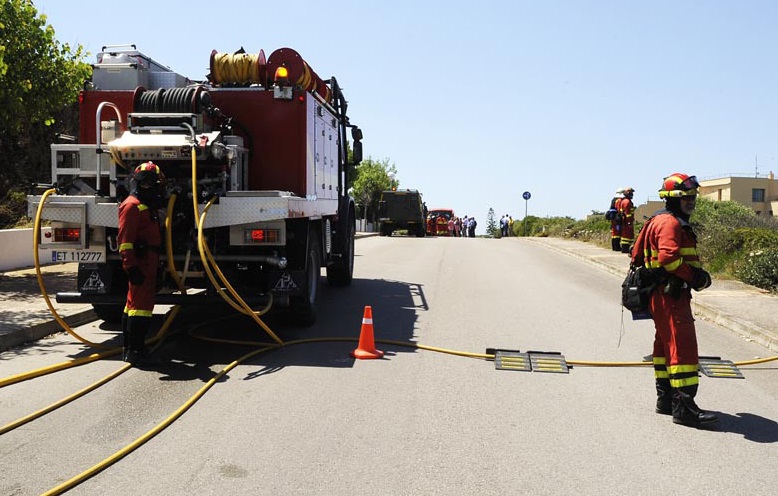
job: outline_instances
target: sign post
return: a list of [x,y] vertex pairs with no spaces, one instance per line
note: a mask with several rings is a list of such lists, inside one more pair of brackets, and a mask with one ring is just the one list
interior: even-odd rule
[[527,233],[527,209],[528,201],[531,197],[531,193],[529,191],[525,191],[522,196],[525,201],[525,212],[524,221],[523,232],[524,237],[526,237]]

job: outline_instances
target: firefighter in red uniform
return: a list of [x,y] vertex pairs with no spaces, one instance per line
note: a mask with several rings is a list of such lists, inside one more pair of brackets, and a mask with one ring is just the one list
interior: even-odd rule
[[700,409],[694,401],[699,386],[697,337],[691,307],[691,290],[700,291],[712,285],[710,275],[702,268],[696,248],[696,237],[689,223],[689,218],[694,209],[699,185],[695,177],[675,172],[664,180],[659,196],[665,200],[666,208],[657,212],[646,222],[633,249],[631,261],[637,266],[642,265],[647,268],[655,275],[657,286],[650,295],[649,307],[656,329],[653,353],[657,399],[656,412],[673,416],[673,423],[696,427],[704,426],[718,421],[715,415]]
[[447,236],[448,232],[448,223],[444,215],[439,215],[436,220],[436,235],[441,236]]
[[617,209],[619,213],[620,221],[620,244],[621,252],[629,254],[631,251],[631,247],[634,241],[634,216],[635,208],[632,200],[634,193],[634,188],[627,187],[623,191],[624,196],[618,203]]
[[135,365],[154,362],[149,358],[145,344],[146,335],[150,327],[155,298],[161,236],[159,217],[160,195],[164,177],[158,166],[151,162],[146,162],[136,167],[131,183],[131,194],[119,205],[119,225],[118,240],[123,269],[127,272],[129,287],[122,323],[124,353],[122,359]]
[[617,196],[614,197],[611,202],[610,210],[614,216],[610,218],[611,222],[611,236],[612,250],[617,252],[621,251],[620,241],[621,237],[621,221],[618,214],[619,208],[619,204],[623,197],[623,187],[616,190]]

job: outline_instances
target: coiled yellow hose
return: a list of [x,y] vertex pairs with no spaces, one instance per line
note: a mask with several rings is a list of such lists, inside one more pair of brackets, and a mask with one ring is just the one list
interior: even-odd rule
[[262,84],[260,70],[260,59],[261,55],[257,54],[241,53],[213,53],[211,63],[211,79],[214,84]]

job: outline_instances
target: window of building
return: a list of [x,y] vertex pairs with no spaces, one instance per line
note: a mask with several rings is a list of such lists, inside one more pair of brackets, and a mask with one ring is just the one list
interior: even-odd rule
[[753,190],[752,188],[752,202],[764,202],[765,200],[765,190],[763,189],[754,188]]

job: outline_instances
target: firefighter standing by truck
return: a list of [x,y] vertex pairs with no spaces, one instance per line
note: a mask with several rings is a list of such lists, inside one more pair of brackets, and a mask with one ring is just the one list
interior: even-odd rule
[[672,415],[674,423],[695,427],[705,426],[718,420],[715,415],[701,410],[694,401],[699,386],[697,337],[691,307],[691,290],[700,291],[712,285],[710,275],[703,269],[696,248],[696,236],[689,222],[689,218],[694,209],[699,186],[696,177],[680,173],[674,173],[664,179],[659,196],[665,200],[666,207],[653,215],[642,229],[632,252],[631,263],[636,266],[644,266],[654,275],[656,287],[651,293],[648,307],[654,321],[656,331],[653,352],[653,359],[657,396],[656,413]]
[[620,246],[621,252],[629,254],[635,238],[634,229],[634,218],[635,208],[632,200],[634,193],[634,189],[630,187],[626,187],[623,191],[623,197],[618,203],[618,210],[620,221]]
[[129,286],[126,303],[122,319],[123,345],[123,360],[134,365],[139,365],[156,362],[149,358],[145,343],[146,335],[150,328],[155,299],[161,235],[159,217],[160,195],[164,177],[158,166],[151,162],[146,162],[136,167],[130,186],[130,195],[119,205],[119,222],[118,241],[122,264],[129,281]]

